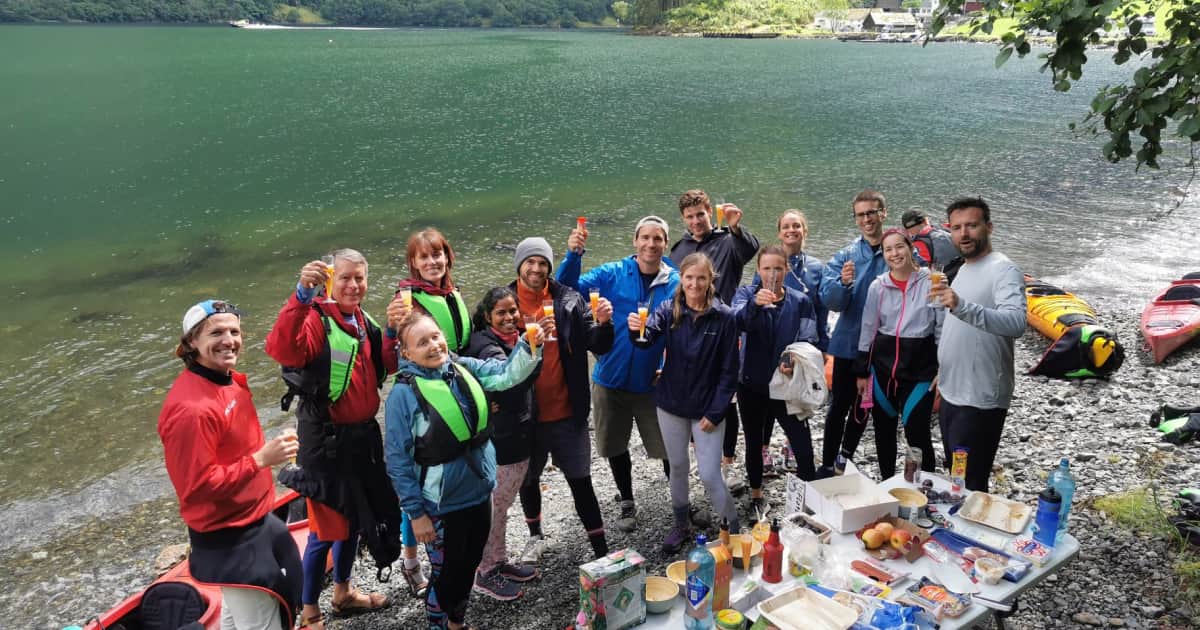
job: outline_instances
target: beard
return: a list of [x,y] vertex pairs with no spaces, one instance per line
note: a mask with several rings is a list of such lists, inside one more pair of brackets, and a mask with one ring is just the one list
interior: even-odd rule
[[975,239],[969,239],[966,246],[959,242],[955,242],[956,247],[964,259],[970,260],[978,257],[988,250],[990,243],[989,237],[986,233],[979,238]]

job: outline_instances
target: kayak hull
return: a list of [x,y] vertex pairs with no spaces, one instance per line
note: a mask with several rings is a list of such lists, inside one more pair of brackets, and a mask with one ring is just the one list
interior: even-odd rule
[[1148,304],[1141,316],[1140,327],[1144,338],[1148,344],[1155,363],[1161,363],[1167,356],[1196,339],[1200,334],[1200,305],[1193,300],[1171,300],[1163,299],[1165,294],[1174,287],[1192,285],[1200,288],[1200,280],[1182,280],[1172,282],[1170,286],[1164,289]]
[[1082,299],[1062,289],[1025,275],[1027,308],[1027,322],[1041,334],[1052,340],[1058,340],[1070,327],[1087,324],[1095,325],[1099,323],[1094,309]]

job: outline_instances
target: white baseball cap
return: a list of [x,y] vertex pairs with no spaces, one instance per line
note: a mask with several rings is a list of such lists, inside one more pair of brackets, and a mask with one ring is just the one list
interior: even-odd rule
[[197,303],[188,309],[182,319],[182,328],[185,335],[209,317],[219,313],[232,313],[240,319],[241,313],[234,304],[223,300],[215,300],[211,299]]

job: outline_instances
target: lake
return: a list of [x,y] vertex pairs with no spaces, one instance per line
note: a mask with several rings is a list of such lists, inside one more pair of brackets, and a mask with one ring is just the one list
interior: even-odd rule
[[0,619],[30,621],[20,627],[58,628],[106,608],[146,577],[147,566],[162,545],[184,539],[155,429],[160,402],[181,365],[172,355],[183,310],[202,298],[220,296],[243,307],[248,350],[242,359],[268,432],[280,426],[278,368],[261,352],[263,339],[303,264],[333,247],[356,246],[371,260],[370,312],[379,315],[404,267],[403,243],[413,230],[435,224],[447,234],[460,256],[454,272],[472,305],[485,288],[513,279],[510,246],[526,236],[545,235],[559,254],[577,214],[591,220],[590,265],[630,253],[633,222],[651,212],[669,219],[674,239],[683,230],[674,201],[684,189],[699,187],[746,210],[745,226],[768,238],[782,209],[800,207],[811,219],[810,253],[826,258],[855,235],[848,200],[868,185],[887,193],[893,225],[908,208],[938,213],[956,195],[983,195],[993,206],[996,245],[1027,271],[1060,280],[1081,293],[1125,296],[1139,304],[1167,279],[1200,266],[1195,227],[1200,207],[1190,200],[1161,220],[1153,219],[1176,204],[1187,172],[1135,172],[1131,164],[1109,165],[1099,157],[1100,140],[1066,128],[1083,116],[1096,88],[1131,73],[1095,56],[1087,80],[1065,95],[1053,92],[1036,59],[1012,60],[997,71],[992,46],[961,44],[879,46],[828,41],[643,38],[614,33],[482,30],[270,31],[191,27],[2,26],[0,35],[0,246],[9,265],[0,370],[0,574],[16,577],[0,595]]

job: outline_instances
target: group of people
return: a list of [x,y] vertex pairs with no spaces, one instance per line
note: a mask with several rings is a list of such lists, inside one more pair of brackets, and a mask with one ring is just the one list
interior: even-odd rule
[[[777,220],[778,242],[765,245],[741,223],[745,213],[733,203],[714,206],[702,190],[688,190],[678,201],[686,233],[671,246],[667,220],[645,216],[632,229],[632,255],[583,270],[589,232],[583,222],[572,231],[557,269],[551,244],[541,237],[526,238],[515,247],[513,283],[488,289],[472,311],[454,279],[455,253],[443,233],[427,228],[407,240],[408,277],[401,281],[382,327],[360,307],[368,287],[368,263],[361,253],[346,248],[304,265],[267,338],[265,351],[282,366],[290,398],[299,397],[296,431],[266,440],[244,377],[234,369],[242,349],[240,314],[230,303],[210,299],[187,310],[177,354],[186,364],[165,401],[158,425],[168,468],[192,542],[191,569],[198,579],[223,585],[223,628],[289,628],[296,613],[309,628],[325,627],[318,598],[332,551],[334,614],[385,607],[387,597],[354,589],[350,572],[360,541],[381,566],[395,560],[413,595],[424,599],[429,628],[463,628],[470,592],[510,601],[534,578],[547,541],[542,525],[542,474],[550,460],[563,473],[587,540],[596,558],[609,553],[608,540],[592,477],[592,449],[607,462],[620,497],[615,527],[629,533],[638,527],[630,447],[635,424],[647,457],[660,460],[670,491],[674,526],[662,539],[664,553],[679,552],[703,517],[691,505],[688,482],[692,459],[717,517],[736,531],[741,517],[730,490],[740,475],[733,463],[739,432],[745,437],[745,468],[753,508],[764,509],[764,466],[774,465],[767,447],[775,424],[782,426],[801,479],[834,474],[840,461],[852,459],[871,415],[882,477],[895,474],[898,424],[929,470],[936,468],[930,420],[936,394],[946,462],[954,448],[969,448],[966,486],[986,490],[1013,386],[1013,339],[1024,331],[1022,275],[1012,262],[990,248],[991,212],[983,199],[957,200],[947,208],[947,230],[914,213],[904,215],[904,228],[884,229],[888,211],[882,193],[865,189],[850,203],[860,236],[824,263],[804,251],[809,228],[804,213],[788,209]],[[809,420],[772,395],[772,381],[800,375],[795,343],[832,355],[832,380],[820,467],[814,460]],[[301,559],[284,525],[270,511],[275,496],[270,469],[288,462],[279,479],[305,496],[311,531]],[[524,550],[511,557],[505,545],[508,509],[519,499],[529,534]],[[384,381],[394,375],[382,430],[376,419]],[[956,278],[937,281],[925,262],[939,269],[959,257]],[[418,559],[417,544],[425,544],[429,574]],[[744,267],[754,262],[754,277],[742,287]],[[828,312],[840,313],[831,335]],[[596,359],[589,380],[589,351]]]

